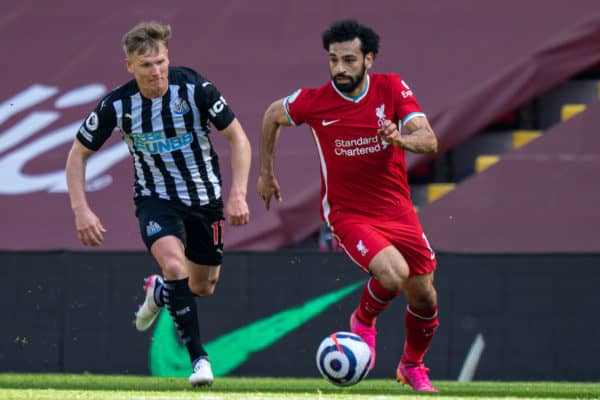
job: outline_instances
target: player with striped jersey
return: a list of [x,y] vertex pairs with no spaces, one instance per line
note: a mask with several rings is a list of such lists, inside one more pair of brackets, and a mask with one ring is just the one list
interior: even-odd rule
[[[131,153],[135,173],[134,199],[143,241],[160,266],[163,276],[151,275],[144,280],[145,301],[136,313],[135,326],[140,331],[145,331],[151,326],[163,306],[167,308],[188,351],[193,366],[189,381],[194,386],[210,386],[214,380],[207,353],[202,344],[195,297],[212,295],[219,277],[222,260],[224,219],[234,226],[248,224],[249,212],[246,196],[251,157],[250,144],[242,127],[224,98],[214,84],[187,67],[169,67],[168,44],[171,34],[170,26],[154,22],[141,22],[123,36],[127,70],[135,78],[112,91],[100,102],[81,125],[68,157],[66,172],[70,199],[79,238],[84,245],[97,246],[102,243],[106,230],[87,202],[84,187],[86,160],[103,145],[115,129],[119,130]],[[218,157],[209,137],[211,123],[231,145],[232,180],[226,204],[223,204],[223,189]]]
[[[350,318],[350,329],[366,341],[372,352],[371,368],[375,366],[376,318],[400,292],[404,292],[408,303],[405,314],[405,334],[404,351],[396,370],[398,380],[411,385],[415,391],[436,392],[429,379],[423,359],[438,325],[437,308],[437,295],[433,282],[436,261],[411,202],[404,151],[431,153],[437,151],[437,139],[409,86],[396,74],[368,74],[378,53],[379,37],[373,30],[351,19],[335,23],[323,33],[323,46],[328,53],[331,81],[316,89],[302,89],[271,104],[265,113],[260,140],[260,173],[257,189],[269,210],[272,196],[281,201],[280,186],[274,174],[274,153],[281,126],[306,124],[310,127],[320,158],[322,216],[349,257],[363,270],[371,275],[363,289],[359,305]],[[407,134],[401,134],[402,125],[406,128]]]

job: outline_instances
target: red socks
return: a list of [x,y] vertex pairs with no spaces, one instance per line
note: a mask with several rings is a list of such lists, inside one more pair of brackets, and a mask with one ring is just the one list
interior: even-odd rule
[[375,278],[370,278],[366,283],[364,287],[358,308],[356,312],[356,318],[365,325],[374,325],[376,317],[388,307],[390,303],[401,291],[394,291],[384,288]]
[[424,356],[439,325],[437,306],[430,309],[415,310],[408,305],[406,310],[405,317],[406,336],[404,347],[404,351],[401,362],[410,364],[422,364]]
[[[421,364],[439,324],[437,305],[430,309],[415,310],[409,304],[406,309],[405,318],[405,338],[404,351],[401,362],[411,364]],[[368,325],[373,325],[378,315],[386,309],[390,303],[401,291],[396,292],[385,288],[375,278],[370,278],[366,283],[364,287],[358,308],[355,315],[361,323]]]

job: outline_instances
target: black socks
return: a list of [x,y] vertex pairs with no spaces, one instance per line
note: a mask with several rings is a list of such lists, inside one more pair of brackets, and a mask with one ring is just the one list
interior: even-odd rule
[[168,310],[175,324],[176,330],[179,337],[187,349],[192,362],[202,356],[208,355],[202,345],[197,314],[197,307],[195,297],[190,290],[188,284],[188,279],[166,281],[165,279],[161,298]]

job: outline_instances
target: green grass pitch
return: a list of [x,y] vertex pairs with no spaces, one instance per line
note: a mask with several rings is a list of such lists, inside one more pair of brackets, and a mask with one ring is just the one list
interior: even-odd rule
[[0,400],[25,399],[64,400],[78,399],[147,400],[203,399],[210,400],[239,400],[312,399],[322,400],[333,399],[371,399],[375,400],[398,399],[466,399],[470,400],[491,399],[600,399],[600,383],[546,382],[479,382],[461,383],[450,381],[433,381],[434,385],[440,389],[440,394],[419,394],[392,380],[368,379],[350,388],[338,388],[321,379],[295,378],[237,378],[231,377],[217,378],[212,388],[191,388],[185,378],[162,378],[135,376],[122,376],[86,374],[78,375],[46,374],[15,374],[5,373],[0,375]]

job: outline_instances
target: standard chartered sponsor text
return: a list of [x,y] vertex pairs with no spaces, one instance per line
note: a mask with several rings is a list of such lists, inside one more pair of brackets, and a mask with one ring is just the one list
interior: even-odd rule
[[375,135],[371,137],[361,137],[354,139],[347,140],[341,139],[335,139],[335,155],[340,156],[358,156],[378,152],[384,148],[380,142],[378,135]]

